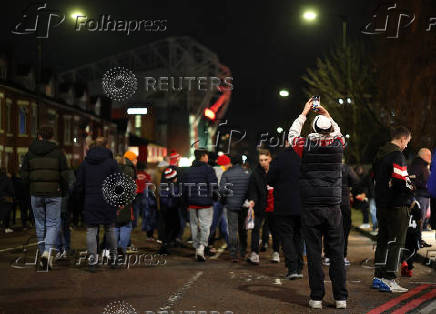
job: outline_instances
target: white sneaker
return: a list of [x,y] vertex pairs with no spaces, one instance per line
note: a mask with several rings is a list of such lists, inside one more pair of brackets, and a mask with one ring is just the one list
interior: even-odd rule
[[259,265],[259,255],[257,253],[253,252],[252,252],[250,256],[250,257],[246,260],[250,263],[254,265]]
[[271,261],[274,263],[279,263],[280,261],[279,252],[273,252]]
[[326,258],[323,259],[323,265],[326,266],[330,266],[330,259],[326,257]]
[[395,279],[390,280],[388,279],[382,278],[381,280],[384,285],[385,283],[385,286],[381,287],[380,290],[382,291],[394,293],[404,293],[408,291],[408,289],[400,286]]
[[369,223],[365,224],[362,224],[358,227],[361,229],[370,229],[371,227]]
[[196,249],[196,253],[195,256],[197,261],[200,262],[205,262],[206,260],[204,254],[204,247],[205,246],[201,245]]
[[309,307],[313,309],[322,309],[322,301],[318,300],[309,300]]
[[345,266],[350,266],[351,264],[351,262],[346,258],[344,258],[344,262]]
[[336,309],[346,309],[347,305],[346,300],[337,300],[335,301],[336,305]]
[[6,228],[5,231],[5,233],[13,233],[14,231],[14,230],[10,228]]

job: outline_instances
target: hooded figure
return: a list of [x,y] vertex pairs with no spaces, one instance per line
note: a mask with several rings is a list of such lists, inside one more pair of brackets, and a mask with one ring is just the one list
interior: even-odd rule
[[102,190],[103,181],[109,176],[119,171],[117,163],[113,158],[112,152],[108,149],[104,147],[94,147],[89,150],[87,156],[80,166],[77,172],[76,188],[83,193],[84,199],[84,208],[83,212],[84,220],[87,225],[107,224],[111,224],[115,222],[116,212],[116,208],[105,201]]

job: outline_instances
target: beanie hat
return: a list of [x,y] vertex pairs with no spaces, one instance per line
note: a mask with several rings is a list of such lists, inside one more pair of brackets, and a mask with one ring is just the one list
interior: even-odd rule
[[224,155],[219,156],[217,159],[217,164],[221,166],[225,166],[230,164],[231,161],[229,157],[228,156],[223,154]]
[[172,165],[176,165],[178,160],[180,156],[180,154],[178,154],[175,150],[171,150],[171,151],[168,157],[169,159],[169,164]]
[[315,117],[315,118],[312,126],[314,131],[318,133],[323,133],[330,132],[328,131],[332,128],[332,124],[330,119],[322,115],[319,115]]
[[164,171],[164,178],[167,179],[171,179],[177,176],[177,171],[175,169],[171,168],[166,168]]
[[132,160],[137,159],[137,155],[133,152],[132,151],[128,151],[124,154],[124,158],[126,158],[130,160],[130,161],[134,161]]

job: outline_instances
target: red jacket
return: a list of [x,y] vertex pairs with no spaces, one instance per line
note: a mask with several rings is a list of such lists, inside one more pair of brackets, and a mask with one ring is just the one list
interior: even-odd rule
[[137,176],[136,180],[137,190],[136,192],[137,194],[142,193],[144,192],[146,185],[146,183],[150,183],[151,181],[151,177],[146,171],[142,170],[138,170],[137,172]]

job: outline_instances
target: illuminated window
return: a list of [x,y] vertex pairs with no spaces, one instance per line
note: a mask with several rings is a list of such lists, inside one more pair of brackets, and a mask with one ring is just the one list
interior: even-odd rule
[[19,105],[21,106],[18,106],[19,115],[18,116],[19,134],[22,135],[26,135],[27,133],[27,107],[23,105]]
[[37,133],[38,123],[37,106],[35,103],[32,103],[31,112],[31,135],[32,137],[36,137]]
[[141,115],[135,115],[135,128],[141,128],[141,125],[142,119]]

